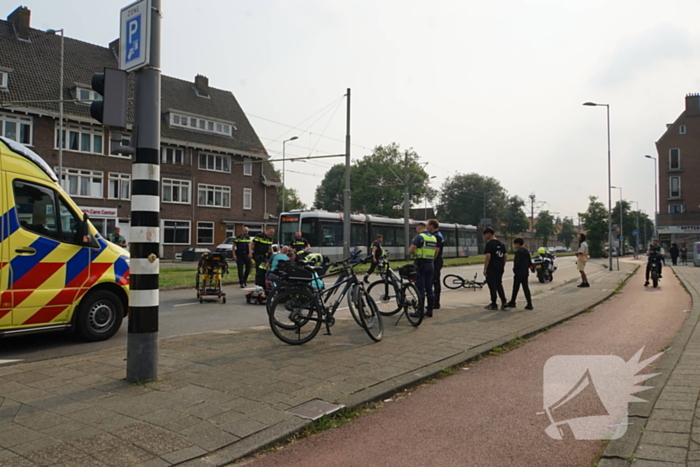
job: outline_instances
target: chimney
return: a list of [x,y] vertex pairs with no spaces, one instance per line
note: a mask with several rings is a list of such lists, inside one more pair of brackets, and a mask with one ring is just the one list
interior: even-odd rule
[[697,112],[700,111],[700,94],[696,93],[691,93],[686,95],[685,100],[685,106],[687,111],[693,111]]
[[208,78],[205,76],[197,74],[195,78],[195,89],[198,95],[202,97],[209,97],[209,91]]
[[16,35],[19,40],[29,41],[30,21],[31,12],[27,7],[20,6],[7,17],[8,22],[12,23]]
[[119,60],[119,51],[120,39],[118,38],[113,41],[109,43],[109,48],[117,60]]

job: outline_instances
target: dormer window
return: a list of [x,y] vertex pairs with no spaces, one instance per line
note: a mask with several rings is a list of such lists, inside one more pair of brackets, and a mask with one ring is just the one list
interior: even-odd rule
[[86,105],[90,105],[94,101],[103,99],[102,95],[93,90],[85,88],[79,87],[75,87],[75,98],[79,104]]
[[171,126],[184,128],[215,134],[227,136],[232,136],[232,130],[234,127],[230,124],[215,121],[199,117],[188,116],[171,112],[169,115],[169,121]]
[[0,90],[6,91],[9,90],[9,72],[0,70]]

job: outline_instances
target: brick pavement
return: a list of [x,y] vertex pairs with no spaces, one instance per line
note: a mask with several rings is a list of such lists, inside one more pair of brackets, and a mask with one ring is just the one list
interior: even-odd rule
[[[160,380],[149,384],[136,385],[125,382],[125,352],[122,347],[89,354],[0,367],[0,466],[109,466],[224,465],[302,428],[308,422],[285,411],[315,398],[353,406],[385,397],[439,373],[445,367],[459,364],[517,337],[528,335],[582,312],[610,296],[619,283],[627,278],[635,265],[621,262],[622,271],[591,273],[592,288],[579,290],[574,282],[534,296],[535,311],[487,312],[480,306],[447,306],[419,328],[386,319],[384,340],[376,345],[350,320],[338,320],[331,336],[320,335],[304,346],[287,346],[276,339],[268,328],[200,334],[160,340]],[[686,382],[677,384],[675,393],[686,394]],[[465,290],[451,295],[459,303],[459,293],[473,293]],[[678,395],[669,397],[668,401],[683,402]],[[662,415],[677,416],[674,408]],[[689,431],[692,416],[683,422]]]
[[649,381],[649,385],[655,385],[654,389],[639,394],[642,399],[648,400],[651,404],[631,404],[630,409],[630,420],[633,424],[624,437],[609,443],[597,467],[678,467],[683,466],[700,467],[700,346],[700,328],[697,324],[700,316],[700,268],[690,265],[673,267],[674,271],[692,297],[693,305],[685,324],[655,370],[662,374]]

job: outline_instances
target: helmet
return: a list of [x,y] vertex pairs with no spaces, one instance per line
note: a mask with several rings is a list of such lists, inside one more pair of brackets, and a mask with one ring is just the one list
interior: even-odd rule
[[540,247],[538,250],[538,254],[542,255],[546,254],[547,251],[546,250],[544,247]]

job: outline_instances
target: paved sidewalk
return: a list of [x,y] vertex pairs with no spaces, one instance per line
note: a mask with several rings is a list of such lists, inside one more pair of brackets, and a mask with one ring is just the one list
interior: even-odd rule
[[639,397],[650,402],[630,405],[630,422],[634,423],[623,437],[610,443],[597,467],[678,467],[683,466],[700,467],[700,391],[700,328],[697,324],[700,317],[700,268],[694,267],[690,266],[677,266],[672,268],[692,297],[693,304],[685,324],[655,370],[662,374],[649,380],[648,384],[656,388],[640,393]]
[[636,265],[621,262],[622,271],[591,273],[591,288],[579,289],[574,282],[534,296],[535,311],[485,311],[482,306],[459,306],[460,294],[482,293],[486,304],[487,292],[462,291],[449,294],[450,300],[418,329],[386,318],[384,341],[374,344],[352,320],[337,320],[332,336],[319,335],[305,346],[288,346],[277,340],[268,328],[200,334],[160,341],[160,381],[143,385],[125,383],[125,349],[121,348],[39,362],[0,367],[0,466],[108,466],[224,465],[302,428],[308,421],[287,413],[288,409],[317,398],[353,406],[385,397],[513,339],[540,330],[577,314],[609,297]]

